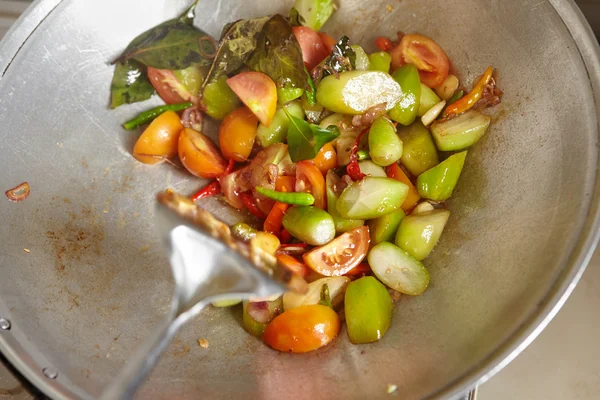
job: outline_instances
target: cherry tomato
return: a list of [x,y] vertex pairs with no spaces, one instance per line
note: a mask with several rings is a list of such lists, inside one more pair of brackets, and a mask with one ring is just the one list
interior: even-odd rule
[[415,34],[411,34],[403,37],[399,44],[391,51],[392,59],[392,69],[396,69],[405,63],[414,64],[418,69],[422,84],[423,83],[431,88],[437,87],[444,83],[449,73],[450,63],[448,57],[441,47],[434,41],[426,36]]
[[337,41],[332,37],[326,33],[324,32],[319,32],[319,35],[329,54],[330,53],[332,52],[334,47],[337,43]]
[[307,192],[312,194],[315,199],[314,206],[321,209],[326,210],[327,206],[326,201],[326,187],[325,180],[322,173],[312,161],[306,160],[296,163],[296,175],[295,192]]
[[282,253],[278,253],[276,256],[278,262],[289,270],[304,278],[305,278],[311,274],[311,270],[304,264],[299,261],[295,258],[287,254]]
[[332,308],[321,305],[309,305],[294,308],[284,312],[275,318],[267,327],[262,338],[273,349],[284,352],[303,353],[312,351],[324,346],[331,342],[338,334],[340,330],[340,320],[338,315]]
[[185,128],[181,133],[179,137],[178,148],[179,157],[182,163],[189,172],[196,176],[209,179],[219,177],[224,173],[227,167],[227,162],[224,160],[215,144],[206,136],[201,133],[190,128]]
[[316,66],[324,59],[328,56],[330,52],[323,42],[320,35],[315,31],[308,27],[298,26],[300,27],[293,27],[293,32],[302,50],[303,60],[309,70],[311,70]]
[[246,161],[252,150],[254,143],[258,126],[258,119],[247,107],[241,107],[228,114],[223,121],[220,126],[219,142],[222,154],[227,159],[234,160],[238,162]]
[[376,46],[382,51],[388,52],[389,51],[394,47],[393,43],[390,39],[383,37],[378,37],[375,41]]
[[304,254],[303,258],[307,266],[317,273],[326,276],[338,276],[345,275],[359,265],[366,256],[369,248],[370,240],[369,230],[367,226],[361,226],[343,234],[326,245],[316,248]]
[[155,118],[138,139],[133,149],[133,156],[139,161],[146,164],[157,164],[172,158],[177,154],[178,140],[183,127],[179,116],[174,111],[168,111]]
[[324,175],[330,170],[338,167],[337,158],[337,154],[331,142],[324,145],[320,150],[316,157],[312,160],[320,171]]
[[227,83],[232,90],[242,101],[258,118],[265,126],[269,126],[275,114],[277,106],[277,89],[273,80],[263,73],[259,72],[243,72],[227,79]]
[[198,97],[189,92],[185,86],[178,81],[173,71],[153,68],[149,66],[147,72],[149,80],[161,98],[168,104],[176,104],[191,101],[195,103],[198,101]]

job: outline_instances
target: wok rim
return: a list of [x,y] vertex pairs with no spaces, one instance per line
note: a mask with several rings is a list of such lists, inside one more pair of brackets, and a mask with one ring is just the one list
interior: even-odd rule
[[[590,202],[585,224],[580,233],[575,247],[572,251],[567,264],[536,308],[514,333],[510,335],[482,360],[463,375],[426,396],[426,398],[453,398],[463,395],[476,386],[486,382],[518,356],[545,329],[567,300],[577,285],[586,269],[600,239],[600,185],[598,174],[598,151],[597,149],[594,192]],[[600,128],[600,46],[589,24],[574,0],[547,0],[561,18],[575,43],[586,68],[595,102],[596,114],[596,139]],[[0,54],[9,55],[0,59],[0,81],[25,42],[30,38],[40,24],[61,4],[64,0],[35,0],[8,31],[0,43]],[[9,364],[10,369],[17,372],[27,387],[32,387],[49,397],[57,399],[82,394],[63,390],[53,381],[44,376],[41,365],[36,366],[29,353],[18,344],[12,346],[6,336],[0,335],[0,354]]]

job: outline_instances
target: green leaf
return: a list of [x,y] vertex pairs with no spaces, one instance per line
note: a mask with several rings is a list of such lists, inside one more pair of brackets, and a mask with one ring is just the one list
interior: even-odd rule
[[269,76],[275,82],[278,87],[311,89],[307,82],[308,76],[306,71],[300,46],[293,32],[292,27],[287,19],[278,14],[268,20],[264,26],[261,33],[258,38],[257,45],[255,50],[247,61],[246,64],[255,71],[262,72]]
[[111,98],[110,107],[113,109],[123,104],[133,103],[149,99],[155,92],[155,91],[148,78],[145,66],[138,62],[133,60],[121,62],[116,65],[111,85]]
[[284,108],[290,122],[288,130],[288,148],[291,159],[294,163],[304,160],[309,160],[315,158],[319,151],[324,145],[340,136],[340,132],[337,126],[332,125],[325,129],[317,125],[310,124],[302,119],[293,116]]
[[290,9],[289,18],[288,16],[291,25],[294,26],[300,26],[304,25],[305,21],[303,17],[302,17],[297,9],[293,7],[293,8]]
[[330,292],[327,284],[323,284],[320,295],[320,300],[318,304],[321,305],[333,308],[332,302],[331,301]]
[[195,15],[194,9],[197,2],[195,2],[181,17],[167,21],[137,36],[117,59],[114,63],[133,59],[153,68],[163,69],[178,70],[187,68],[194,64],[211,65],[217,50],[216,41],[205,32],[194,27],[193,22]]
[[330,56],[313,71],[313,79],[317,84],[324,78],[332,74],[338,74],[342,72],[351,71],[356,69],[356,52],[351,48],[349,39],[347,36],[343,36],[334,47]]

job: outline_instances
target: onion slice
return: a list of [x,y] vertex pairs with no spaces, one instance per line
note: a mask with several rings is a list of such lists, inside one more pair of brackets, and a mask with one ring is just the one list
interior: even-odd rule
[[25,200],[29,196],[30,192],[30,186],[26,181],[13,188],[5,192],[6,197],[12,202],[20,202]]

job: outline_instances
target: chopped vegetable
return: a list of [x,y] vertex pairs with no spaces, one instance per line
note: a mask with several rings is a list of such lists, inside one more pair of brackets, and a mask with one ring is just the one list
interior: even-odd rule
[[370,160],[359,161],[358,165],[362,174],[366,176],[381,177],[387,177],[384,169]]
[[317,101],[324,107],[334,112],[357,115],[365,112],[369,109],[379,104],[385,103],[388,110],[392,109],[400,100],[401,89],[394,79],[386,73],[375,71],[352,71],[341,73],[337,76],[332,75],[325,78],[320,82],[317,88]]
[[131,130],[150,122],[160,115],[167,111],[177,112],[193,106],[193,103],[189,102],[184,103],[174,104],[173,105],[159,106],[141,113],[133,119],[122,125],[127,130]]
[[394,179],[378,177],[366,177],[361,180],[350,184],[343,192],[339,198],[337,204],[337,209],[343,218],[354,219],[374,219],[399,209],[406,198],[408,193],[408,186]]
[[392,316],[392,300],[386,288],[383,284],[373,277],[366,276],[350,283],[345,294],[345,314],[349,340],[353,343],[357,344],[370,343],[380,340],[385,334],[389,328]]
[[444,111],[443,116],[446,117],[463,113],[472,108],[475,104],[481,98],[486,85],[489,83],[492,78],[493,73],[493,69],[490,65],[484,73],[474,85],[473,89],[469,93],[447,107]]
[[360,150],[356,153],[357,159],[358,161],[369,160],[370,160],[370,156],[368,151],[364,150]]
[[366,257],[370,242],[369,229],[365,225],[344,233],[326,245],[314,249],[304,254],[303,258],[307,266],[316,272],[324,276],[339,276],[344,275],[355,268]]
[[337,41],[332,37],[331,36],[324,32],[319,32],[319,37],[320,35],[321,39],[330,53],[333,52],[334,48],[337,43]]
[[186,169],[192,174],[196,176],[209,179],[222,176],[226,170],[227,164],[214,144],[209,138],[201,133],[189,128],[186,128],[181,131],[177,147],[180,160]]
[[233,299],[229,300],[225,300],[217,301],[212,303],[213,306],[219,308],[225,308],[234,306],[239,304],[243,302],[242,301],[237,299]]
[[266,197],[277,201],[283,203],[294,205],[309,206],[314,204],[315,199],[311,194],[307,193],[298,193],[280,192],[273,190],[260,187],[256,187],[256,191]]
[[[304,278],[305,278],[311,274],[311,270],[306,266],[295,258],[288,254],[281,253],[281,247],[286,245],[282,245],[276,256],[278,263],[283,266],[290,271]],[[286,300],[286,294],[298,294],[293,292],[286,292],[283,299],[284,301],[284,309],[290,309],[285,306]],[[308,289],[310,292],[310,284]]]
[[176,77],[173,71],[166,69],[159,69],[148,67],[147,72],[150,82],[161,98],[168,104],[179,104],[185,102],[190,102],[197,103],[198,101],[197,93],[195,94],[191,93]]
[[382,242],[393,242],[399,227],[406,214],[402,209],[400,209],[380,217],[376,219],[370,220],[368,224],[371,235],[371,245],[374,246]]
[[395,71],[392,75],[394,79],[400,86],[402,95],[398,103],[389,113],[391,119],[403,125],[411,125],[415,120],[420,108],[422,93],[422,86],[419,79],[419,74],[417,68],[413,65],[408,64],[401,67]]
[[338,196],[336,192],[336,187],[340,182],[340,178],[332,170],[328,171],[326,176],[327,204],[329,214],[332,216],[337,234],[343,233],[364,225],[364,220],[352,220],[343,218],[337,210],[337,204]]
[[[448,57],[441,47],[430,38],[422,35],[414,34],[404,35],[397,47],[392,50],[392,68],[399,68],[403,63],[414,64],[419,70],[419,74],[422,82],[431,88],[439,87],[447,78],[449,71],[450,63]],[[394,60],[394,54],[400,53],[402,57],[402,64],[398,65],[398,62]]]
[[450,215],[449,211],[440,209],[408,216],[403,219],[395,238],[395,244],[410,254],[418,260],[423,260],[431,253],[439,240]]
[[240,99],[258,118],[264,125],[269,126],[275,114],[277,106],[277,91],[276,86],[272,79],[263,73],[259,72],[244,72],[238,74],[231,78],[227,79],[227,83],[232,90]]
[[281,244],[279,240],[276,236],[271,233],[267,232],[262,232],[258,231],[250,240],[250,247],[254,249],[258,248],[259,249],[271,255],[275,255]]
[[308,291],[304,294],[300,294],[292,292],[286,292],[283,296],[283,306],[285,311],[302,306],[319,304],[321,297],[321,293],[324,287],[327,287],[332,307],[335,308],[341,304],[344,299],[344,294],[351,278],[340,276],[335,277],[328,277],[319,279],[308,284]]
[[408,127],[399,128],[398,133],[403,143],[403,153],[401,159],[402,163],[412,175],[417,176],[438,164],[439,158],[435,144],[428,129],[419,121]]
[[[289,207],[289,204],[282,202],[276,202],[273,206],[266,219],[263,226],[264,230],[265,231],[270,233],[277,234],[281,231],[282,226],[283,218],[286,212]],[[284,193],[282,192],[276,192],[279,193]],[[314,198],[312,200],[314,203]]]
[[302,24],[311,28],[316,31],[320,30],[330,17],[331,17],[335,10],[335,4],[333,0],[295,0],[294,7],[302,18]]
[[243,327],[247,332],[256,337],[261,338],[265,332],[269,323],[271,322],[279,315],[283,312],[283,305],[281,297],[273,301],[257,301],[259,302],[247,301],[243,301]]
[[319,151],[316,157],[311,160],[321,172],[324,175],[330,170],[338,167],[337,158],[337,154],[333,145],[329,142],[324,145]]
[[417,115],[421,117],[426,114],[429,110],[441,101],[441,100],[434,91],[425,85],[421,83],[421,92],[419,108]]
[[369,252],[368,259],[373,272],[381,282],[392,289],[404,294],[415,296],[423,293],[429,284],[430,278],[429,273],[422,263],[409,254],[392,243],[382,242],[377,245]]
[[435,207],[428,201],[424,201],[420,203],[413,209],[411,215],[415,215],[429,212],[435,210]]
[[305,92],[305,90],[301,88],[286,87],[284,88],[277,88],[278,104],[280,105],[284,105],[292,101],[299,99]]
[[392,123],[385,117],[380,117],[371,126],[368,139],[369,143],[369,154],[372,161],[377,165],[385,167],[395,163],[401,158],[403,149],[403,143],[396,133],[396,129]]
[[460,83],[458,79],[455,75],[449,74],[443,84],[435,89],[436,94],[443,100],[449,101],[458,89]]
[[446,106],[446,101],[442,101],[433,107],[426,113],[422,116],[421,120],[423,124],[423,125],[428,126],[432,124],[438,117],[442,112]]
[[417,187],[421,197],[436,201],[444,201],[451,197],[453,191],[457,183],[461,173],[467,153],[467,151],[452,155],[438,165],[420,175],[417,181]]
[[220,120],[240,106],[241,104],[240,100],[227,84],[227,76],[222,76],[214,82],[207,84],[203,90],[202,101],[206,114],[213,118]]
[[5,191],[5,196],[12,202],[19,202],[23,201],[29,197],[30,193],[30,186],[26,181],[13,188]]
[[298,162],[304,160],[309,160],[315,158],[322,146],[340,136],[340,132],[338,127],[333,125],[324,129],[317,125],[310,124],[302,119],[292,116],[285,108],[284,110],[289,118],[290,124],[288,128],[288,143],[291,158],[293,162]]
[[287,139],[288,129],[290,121],[285,111],[296,118],[303,120],[304,118],[304,111],[299,101],[292,101],[277,110],[275,115],[270,125],[259,124],[256,136],[258,143],[264,148],[276,143],[284,143]]
[[264,342],[274,349],[282,352],[303,353],[312,351],[324,346],[331,342],[338,335],[340,328],[340,320],[338,315],[332,308],[321,305],[309,305],[295,308],[285,312],[273,320],[267,327],[264,333],[263,338]]
[[326,189],[325,179],[315,164],[311,161],[306,160],[296,164],[296,171],[295,192],[306,192],[310,193],[315,197],[314,206],[324,210],[327,208]]
[[411,181],[406,174],[398,164],[392,164],[391,166],[387,167],[386,172],[389,177],[397,180],[407,185],[409,189],[407,197],[401,207],[405,212],[409,212],[415,205],[420,199],[420,195],[419,195],[417,190]]
[[228,114],[220,125],[219,138],[219,142],[222,154],[227,159],[234,160],[237,162],[243,162],[247,160],[253,148],[257,132],[258,120],[252,111],[245,107],[241,107]]
[[309,70],[311,70],[316,67],[319,63],[329,56],[329,51],[316,31],[309,27],[293,27],[294,36],[295,36],[302,50],[303,61]]
[[312,206],[296,206],[289,209],[283,218],[283,227],[293,236],[308,244],[316,246],[324,245],[334,239],[335,235],[335,228],[333,218],[325,211]]
[[191,197],[191,200],[195,202],[196,201],[205,198],[213,196],[218,194],[221,193],[221,187],[218,181],[214,181],[206,186]]
[[351,45],[351,47],[354,51],[356,57],[355,66],[356,71],[366,71],[370,69],[370,62],[369,57],[361,46],[357,45]]
[[133,156],[139,161],[146,164],[157,164],[173,158],[177,155],[178,143],[183,126],[179,117],[174,111],[168,111],[155,118],[138,139],[133,149]]
[[485,134],[491,123],[491,117],[483,114],[475,110],[470,110],[452,119],[435,122],[431,127],[431,132],[435,140],[438,149],[442,151],[458,151],[463,150],[477,143]]
[[393,49],[395,47],[394,46],[391,40],[387,38],[383,37],[378,37],[375,42],[376,46],[383,52],[387,52]]
[[370,64],[370,70],[374,71],[378,71],[382,72],[389,73],[390,68],[391,64],[391,58],[390,54],[385,51],[381,51],[372,54],[369,56]]
[[257,233],[255,229],[244,223],[237,223],[231,227],[231,231],[234,236],[242,240],[246,241],[250,241]]

